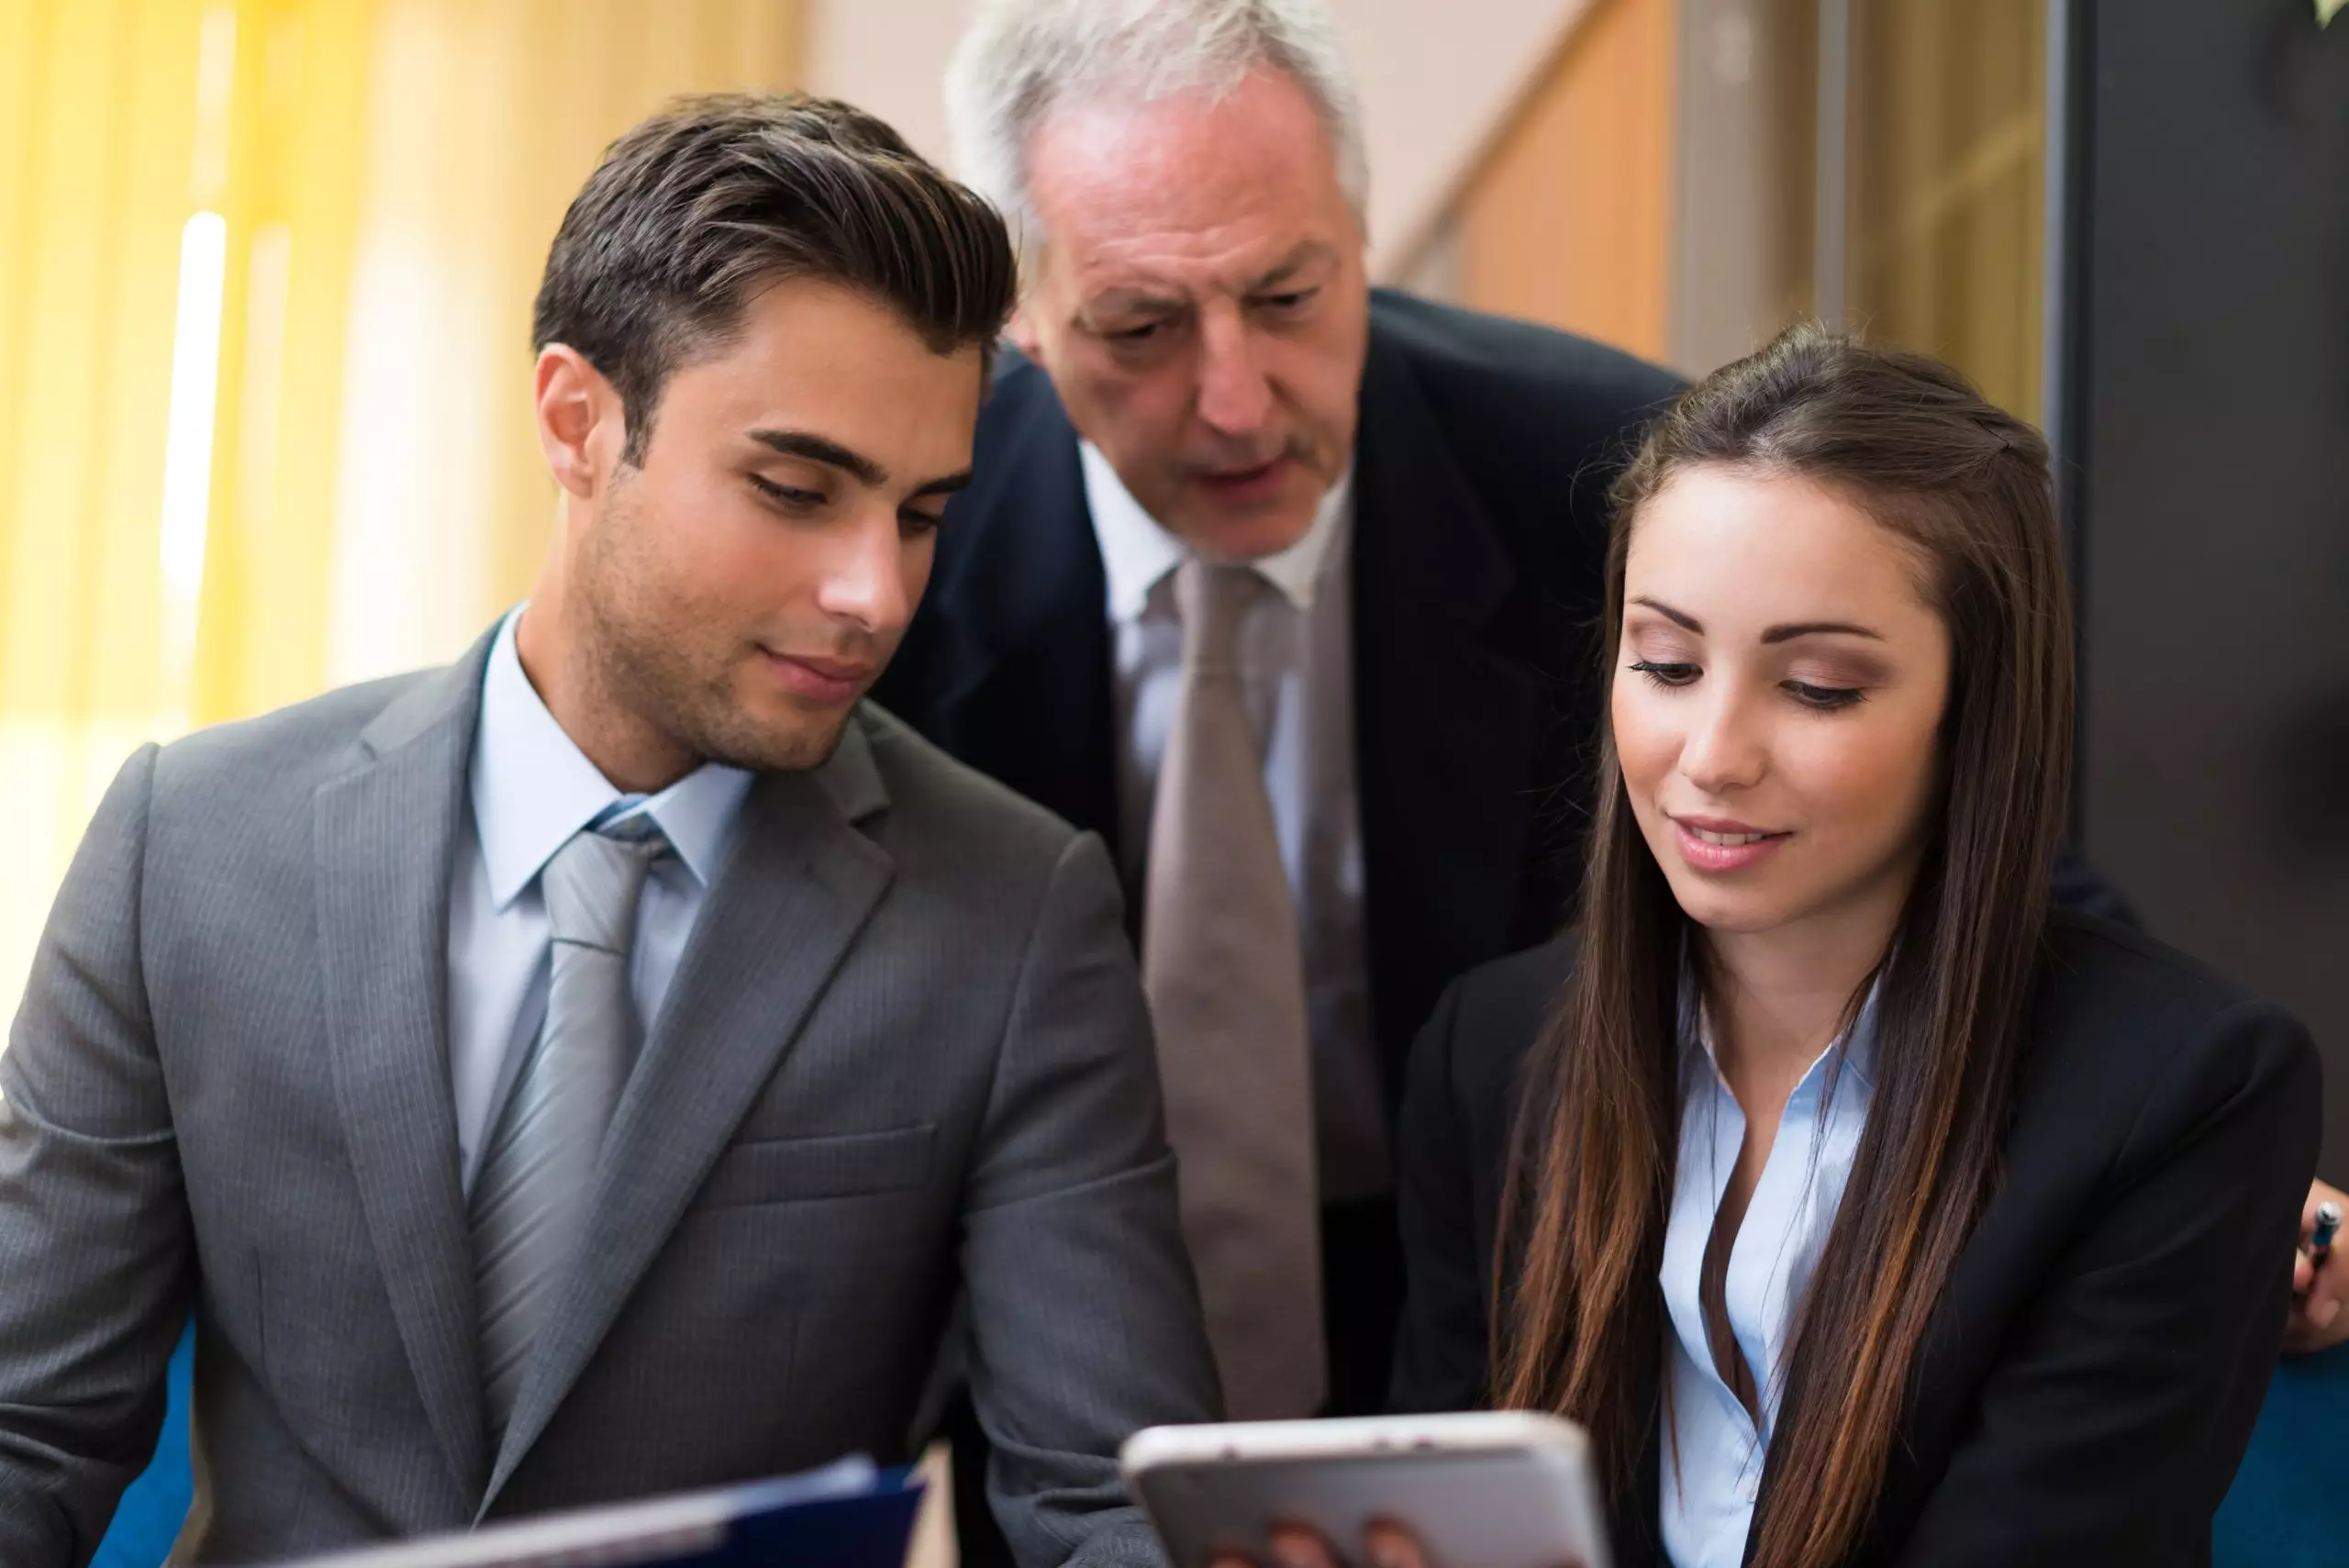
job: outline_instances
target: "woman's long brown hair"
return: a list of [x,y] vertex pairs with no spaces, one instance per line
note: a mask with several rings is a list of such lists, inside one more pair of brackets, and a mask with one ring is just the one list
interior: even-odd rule
[[[1995,1182],[2067,796],[2074,697],[2071,610],[2043,440],[1943,364],[1803,327],[1706,379],[1658,422],[1617,485],[1608,569],[1605,647],[1609,684],[1619,658],[1628,547],[1642,505],[1676,474],[1700,464],[1806,479],[1847,496],[1915,551],[1952,644],[1952,680],[1940,737],[1942,784],[1917,878],[1878,971],[1876,1066],[1868,1119],[1828,1243],[1799,1306],[1785,1379],[1753,1568],[1817,1568],[1846,1559],[1866,1537],[1929,1316]],[[1642,1493],[1636,1471],[1657,1415],[1664,1321],[1658,1278],[1675,1166],[1678,1110],[1676,996],[1687,921],[1631,817],[1609,728],[1603,730],[1598,791],[1581,896],[1577,965],[1531,1059],[1505,1193],[1495,1302],[1496,1392],[1504,1405],[1567,1414],[1589,1428],[1619,1508]]]

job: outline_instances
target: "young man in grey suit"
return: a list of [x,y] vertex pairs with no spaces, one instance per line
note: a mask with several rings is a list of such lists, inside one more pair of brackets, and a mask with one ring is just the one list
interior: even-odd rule
[[562,514],[537,591],[452,667],[354,688],[132,757],[98,812],[54,909],[0,1073],[0,1552],[12,1568],[85,1562],[157,1433],[166,1355],[194,1310],[199,1494],[179,1551],[188,1561],[249,1561],[901,1450],[949,1304],[966,1286],[997,1513],[1023,1564],[1153,1562],[1155,1551],[1114,1475],[1114,1445],[1141,1424],[1212,1417],[1216,1383],[1181,1242],[1145,1013],[1104,847],[951,761],[860,698],[891,655],[924,588],[943,500],[966,480],[987,351],[1013,296],[1013,259],[999,218],[865,115],[819,100],[689,101],[618,141],[565,217],[538,299],[535,411]]

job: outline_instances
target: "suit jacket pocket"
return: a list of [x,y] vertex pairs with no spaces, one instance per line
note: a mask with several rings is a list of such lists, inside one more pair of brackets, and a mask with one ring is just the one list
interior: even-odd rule
[[935,1126],[924,1125],[879,1131],[737,1142],[724,1152],[704,1184],[696,1201],[705,1207],[724,1207],[887,1193],[919,1186],[929,1181]]

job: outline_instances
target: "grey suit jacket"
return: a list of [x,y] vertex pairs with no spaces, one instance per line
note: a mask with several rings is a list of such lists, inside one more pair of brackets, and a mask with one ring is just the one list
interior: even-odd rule
[[358,687],[133,756],[100,807],[58,898],[0,1073],[0,1562],[16,1568],[85,1562],[158,1433],[166,1358],[191,1306],[195,1315],[196,1501],[177,1555],[190,1562],[247,1561],[796,1469],[858,1450],[897,1458],[957,1287],[970,1293],[974,1394],[996,1443],[995,1505],[1022,1564],[1155,1562],[1157,1551],[1115,1476],[1114,1447],[1140,1425],[1212,1418],[1217,1388],[1180,1236],[1146,1016],[1104,849],[864,707],[824,769],[759,779],[609,1133],[583,1261],[555,1308],[502,1447],[489,1447],[478,1389],[474,1293],[444,1040],[448,890],[487,641],[455,667]]

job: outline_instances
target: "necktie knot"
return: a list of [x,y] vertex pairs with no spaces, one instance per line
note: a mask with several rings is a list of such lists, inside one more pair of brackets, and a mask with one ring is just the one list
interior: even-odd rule
[[638,814],[601,828],[582,828],[550,860],[541,877],[551,940],[625,956],[632,949],[639,903],[645,880],[653,863],[669,851],[668,841],[649,817]]
[[1187,558],[1177,570],[1175,581],[1176,602],[1184,630],[1184,660],[1189,670],[1220,674],[1236,673],[1240,666],[1239,643],[1246,614],[1259,591],[1267,584],[1252,566],[1215,562],[1195,555]]

